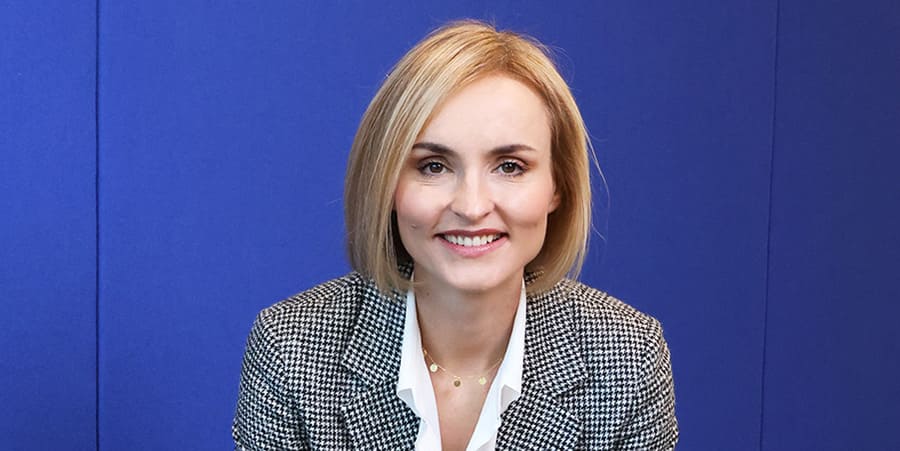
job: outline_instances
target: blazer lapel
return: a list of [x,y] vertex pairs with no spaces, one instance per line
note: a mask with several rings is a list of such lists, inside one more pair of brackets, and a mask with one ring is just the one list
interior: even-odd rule
[[413,449],[418,431],[419,419],[395,393],[395,383],[388,382],[378,386],[372,387],[348,403],[342,410],[346,424],[355,448],[369,450],[392,450]]
[[580,420],[568,411],[560,399],[561,395],[581,385],[586,377],[584,364],[579,353],[572,316],[572,306],[567,303],[563,282],[553,289],[540,295],[528,298],[526,324],[526,341],[523,374],[523,391],[519,398],[503,413],[498,438],[498,449],[575,449],[581,432]]
[[359,449],[413,449],[420,420],[397,395],[395,391],[399,369],[405,307],[402,294],[397,292],[389,297],[382,295],[373,284],[362,282],[347,294],[362,300],[360,313],[351,338],[342,357],[342,364],[356,375],[363,383],[360,390],[341,408],[345,423],[354,445]]

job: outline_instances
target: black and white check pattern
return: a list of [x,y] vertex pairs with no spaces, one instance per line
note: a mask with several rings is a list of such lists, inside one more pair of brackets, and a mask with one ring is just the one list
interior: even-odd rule
[[[233,432],[237,450],[362,449],[399,450],[413,449],[420,419],[395,394],[400,359],[406,294],[381,295],[372,282],[353,272],[342,278],[332,280],[263,310],[256,319],[247,342]],[[526,339],[522,395],[503,413],[497,444],[499,450],[595,449],[600,450],[673,450],[678,436],[669,352],[659,323],[611,296],[574,281],[564,280],[549,292],[527,298]]]

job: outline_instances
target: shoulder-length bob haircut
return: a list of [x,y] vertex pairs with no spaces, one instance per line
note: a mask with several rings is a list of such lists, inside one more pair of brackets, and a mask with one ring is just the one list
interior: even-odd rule
[[503,74],[526,84],[544,100],[549,114],[552,139],[551,149],[552,175],[561,203],[549,216],[545,241],[539,255],[524,268],[530,275],[527,290],[532,293],[545,291],[567,276],[574,278],[578,276],[585,256],[591,221],[590,146],[585,126],[574,98],[543,45],[529,37],[507,31],[499,31],[490,25],[475,21],[461,21],[448,24],[432,32],[408,52],[391,71],[369,105],[362,119],[351,148],[345,184],[345,220],[350,263],[355,270],[372,279],[385,292],[409,289],[410,283],[399,267],[411,260],[399,238],[393,207],[395,192],[401,170],[417,138],[439,105],[462,87],[488,74]]

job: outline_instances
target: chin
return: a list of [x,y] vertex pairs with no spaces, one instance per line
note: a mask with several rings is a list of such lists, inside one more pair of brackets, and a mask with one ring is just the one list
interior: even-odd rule
[[513,274],[506,274],[490,273],[485,271],[472,268],[474,270],[458,272],[453,274],[448,274],[444,281],[450,286],[462,292],[469,293],[483,293],[501,287],[505,282],[509,281]]

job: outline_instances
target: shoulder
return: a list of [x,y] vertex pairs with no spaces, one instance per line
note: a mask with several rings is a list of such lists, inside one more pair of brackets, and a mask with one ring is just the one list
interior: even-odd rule
[[630,305],[603,291],[574,280],[564,279],[546,295],[552,303],[559,304],[555,307],[562,310],[570,315],[576,326],[587,329],[585,332],[602,332],[606,335],[625,336],[635,335],[643,337],[648,335],[661,334],[661,327],[659,322],[653,317],[636,309]]
[[587,367],[596,371],[610,366],[623,367],[630,367],[637,371],[645,370],[661,357],[663,352],[667,353],[662,326],[658,320],[605,292],[576,281],[566,279],[559,283],[554,291],[570,317],[571,324],[577,336]]
[[351,307],[355,297],[351,295],[359,284],[361,277],[356,273],[350,273],[340,277],[326,281],[280,301],[264,309],[259,313],[259,317],[267,322],[274,323],[289,322],[295,319],[323,309],[346,308]]
[[383,329],[402,330],[404,307],[397,292],[387,296],[380,292],[372,280],[355,272],[330,280],[281,301],[261,311],[257,317],[252,333],[263,337],[274,351],[281,356],[289,370],[302,371],[308,365],[332,366],[339,358],[352,340],[365,340],[372,339],[387,340],[390,335]]
[[314,354],[333,356],[340,351],[341,343],[346,342],[357,320],[362,304],[367,301],[367,296],[378,296],[368,292],[365,280],[358,273],[351,273],[342,277],[330,280],[296,294],[262,310],[257,316],[252,333],[263,337],[269,347],[284,359],[284,363],[289,366],[305,359],[300,356]]
[[636,334],[643,336],[650,334],[661,333],[660,322],[650,315],[640,311],[621,300],[605,292],[576,281],[566,279],[560,284],[561,292],[565,294],[566,301],[571,307],[576,320],[580,320],[584,327],[603,330],[608,333],[623,334]]
[[342,277],[330,280],[289,297],[262,310],[257,317],[257,325],[264,327],[270,334],[281,335],[292,330],[303,330],[316,323],[324,321],[327,314],[353,310],[358,298],[354,294],[360,278],[357,273],[351,273]]

